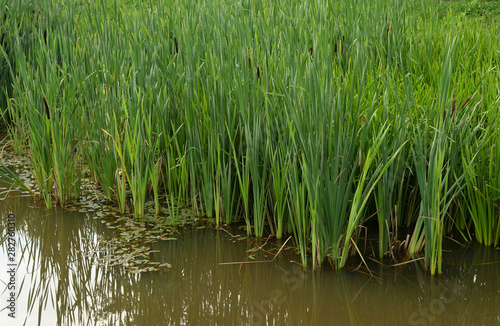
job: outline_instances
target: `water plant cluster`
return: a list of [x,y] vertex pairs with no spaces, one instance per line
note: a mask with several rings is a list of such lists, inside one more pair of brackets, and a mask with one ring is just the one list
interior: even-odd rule
[[303,263],[319,267],[327,259],[336,268],[343,268],[348,257],[359,252],[358,237],[375,228],[380,240],[377,254],[381,257],[400,247],[412,256],[423,251],[429,272],[441,274],[442,238],[454,233],[490,246],[497,246],[500,238],[500,99],[498,26],[487,20],[435,9],[443,4],[437,1],[357,0],[281,1],[271,0],[211,1],[205,0],[121,1],[2,0],[0,63],[1,103],[14,149],[32,159],[32,174],[47,206],[66,205],[79,198],[83,167],[88,167],[104,196],[124,213],[130,210],[136,218],[143,218],[147,202],[152,199],[156,213],[172,207],[170,218],[175,219],[175,206],[182,203],[221,224],[244,220],[248,234],[260,237],[269,232],[279,238],[292,233]]

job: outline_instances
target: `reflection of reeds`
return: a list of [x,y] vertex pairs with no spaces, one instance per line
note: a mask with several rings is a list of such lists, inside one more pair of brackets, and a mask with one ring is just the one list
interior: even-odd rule
[[[53,311],[57,317],[57,324],[86,324],[86,318],[93,312],[102,308],[89,300],[89,294],[96,295],[91,289],[92,285],[89,281],[93,279],[92,260],[82,258],[78,251],[94,246],[96,228],[92,224],[92,220],[78,216],[64,215],[29,207],[29,199],[17,197],[13,195],[0,206],[0,212],[2,216],[2,226],[8,212],[13,211],[16,217],[16,229],[17,249],[19,249],[17,278],[18,310],[19,314],[16,318],[25,319],[27,324],[35,324],[39,321],[47,320],[46,315]],[[49,317],[54,319],[54,313]]]
[[[10,53],[2,52],[8,71],[1,83],[12,85],[7,107],[11,120],[11,135],[17,148],[23,148],[33,161],[33,173],[48,208],[54,203],[64,205],[78,197],[83,164],[87,165],[106,197],[137,217],[144,217],[146,200],[152,195],[157,213],[161,210],[159,198],[165,196],[175,223],[177,205],[189,204],[199,213],[226,224],[243,218],[249,234],[263,236],[267,231],[281,238],[286,233],[294,234],[304,265],[310,252],[314,268],[327,258],[339,269],[356,250],[356,242],[367,217],[376,216],[380,236],[379,257],[392,252],[407,235],[397,233],[401,226],[413,229],[410,243],[405,243],[411,254],[425,249],[427,265],[433,273],[440,273],[441,239],[455,224],[465,236],[474,230],[479,241],[494,245],[499,237],[497,180],[499,119],[492,108],[499,99],[495,90],[498,54],[487,45],[496,41],[486,28],[464,21],[459,42],[453,30],[438,22],[437,15],[417,6],[409,10],[405,2],[390,0],[338,2],[334,11],[327,3],[279,6],[276,0],[242,5],[251,7],[243,10],[207,1],[176,0],[181,11],[173,11],[173,6],[136,4],[133,11],[124,4],[91,3],[87,6],[60,7],[53,4],[37,8],[36,15],[24,1],[10,7],[1,31]],[[16,25],[7,21],[33,21],[33,25]],[[467,98],[459,108],[455,100]]]

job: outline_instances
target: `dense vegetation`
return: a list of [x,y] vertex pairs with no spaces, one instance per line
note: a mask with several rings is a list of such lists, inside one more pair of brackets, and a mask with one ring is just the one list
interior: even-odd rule
[[[32,171],[47,207],[58,204],[63,206],[79,197],[83,166],[87,166],[106,197],[124,212],[131,201],[135,218],[144,216],[146,200],[153,198],[157,214],[165,200],[171,208],[179,201],[221,224],[244,219],[248,233],[260,237],[269,232],[279,237],[292,233],[305,265],[309,254],[317,268],[326,256],[335,268],[343,268],[349,255],[358,252],[357,240],[367,227],[378,228],[380,257],[402,247],[410,256],[424,250],[426,265],[432,274],[441,272],[442,238],[453,231],[487,245],[498,245],[500,234],[500,70],[500,28],[494,19],[499,1],[449,2],[384,0],[254,1],[165,0],[124,3],[118,1],[2,0],[0,78],[3,91],[0,100],[15,150],[32,158]],[[482,13],[481,4],[491,9]],[[169,217],[175,221],[175,209]]]

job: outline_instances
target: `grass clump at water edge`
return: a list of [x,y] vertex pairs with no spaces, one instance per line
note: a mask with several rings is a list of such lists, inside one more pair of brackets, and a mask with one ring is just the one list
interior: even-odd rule
[[[315,269],[327,258],[337,268],[342,268],[351,254],[356,253],[362,230],[370,225],[373,216],[381,241],[376,253],[381,257],[402,246],[412,255],[424,250],[426,264],[432,274],[441,272],[442,238],[456,229],[469,239],[496,246],[499,240],[499,202],[497,177],[499,126],[497,115],[499,100],[498,68],[500,53],[491,45],[499,42],[483,22],[464,16],[438,14],[428,8],[442,4],[416,1],[369,0],[328,2],[265,1],[220,2],[180,0],[126,4],[119,2],[34,2],[2,0],[6,19],[2,24],[2,78],[5,112],[14,148],[32,158],[35,180],[47,206],[67,204],[79,197],[83,166],[87,166],[108,201],[117,203],[123,213],[130,209],[136,218],[144,218],[148,197],[153,199],[156,215],[163,208],[159,205],[165,198],[174,217],[177,203],[189,204],[194,210],[224,224],[244,219],[248,233],[261,237],[268,231],[279,238],[292,233],[304,266],[310,254]],[[409,235],[397,233],[401,229],[410,229]]]

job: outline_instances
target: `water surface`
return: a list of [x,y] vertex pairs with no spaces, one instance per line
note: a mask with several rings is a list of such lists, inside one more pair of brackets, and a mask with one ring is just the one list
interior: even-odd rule
[[[339,273],[326,268],[319,272],[305,270],[296,263],[299,259],[291,250],[284,250],[273,261],[273,255],[279,248],[279,244],[266,246],[266,250],[275,250],[267,254],[262,251],[256,252],[255,259],[269,262],[239,264],[236,262],[251,261],[248,257],[259,244],[251,239],[241,240],[222,230],[187,228],[173,240],[153,243],[152,248],[160,251],[151,254],[154,260],[173,265],[168,271],[131,274],[118,267],[111,268],[96,265],[96,257],[81,255],[97,248],[100,236],[112,237],[115,231],[107,228],[101,221],[92,218],[92,213],[70,213],[36,207],[29,198],[11,197],[0,202],[0,227],[2,234],[0,252],[0,281],[1,307],[8,305],[9,291],[7,228],[8,213],[16,215],[16,320],[8,317],[9,310],[4,309],[0,314],[0,325],[468,325],[500,325],[500,254],[498,250],[476,246],[446,254],[443,276],[432,277],[424,272],[418,262],[386,269],[380,264],[370,264],[372,277],[363,268],[355,270],[356,264]],[[233,235],[238,231],[229,230]]]

